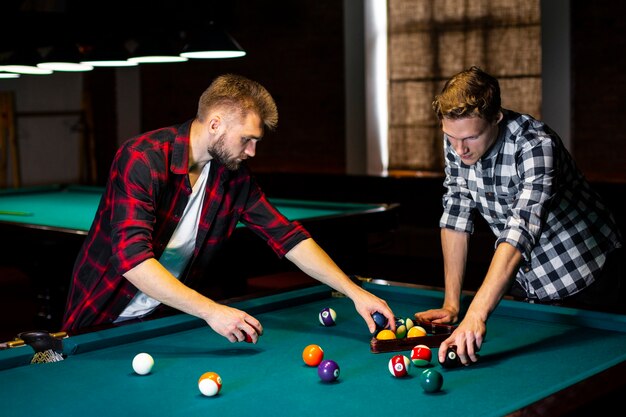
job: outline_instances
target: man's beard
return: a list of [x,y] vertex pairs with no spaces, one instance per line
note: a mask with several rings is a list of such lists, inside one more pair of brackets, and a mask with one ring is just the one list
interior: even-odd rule
[[241,160],[237,158],[230,155],[226,149],[225,140],[226,135],[224,132],[217,140],[213,145],[207,148],[208,153],[212,156],[215,161],[223,165],[230,170],[237,170],[241,164]]

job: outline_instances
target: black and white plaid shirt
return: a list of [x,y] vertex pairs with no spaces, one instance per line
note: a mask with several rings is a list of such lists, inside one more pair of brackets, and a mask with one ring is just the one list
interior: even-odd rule
[[445,168],[446,177],[444,183],[447,190],[442,199],[444,212],[440,220],[440,227],[473,233],[473,216],[477,211],[481,214],[497,237],[495,246],[505,241],[517,248],[524,256],[516,278],[526,291],[529,298],[543,301],[560,299],[574,294],[591,283],[600,271],[609,252],[621,245],[621,237],[611,214],[580,172],[556,133],[543,123],[528,116],[505,110],[497,141],[477,163],[471,166],[463,164],[444,134]]

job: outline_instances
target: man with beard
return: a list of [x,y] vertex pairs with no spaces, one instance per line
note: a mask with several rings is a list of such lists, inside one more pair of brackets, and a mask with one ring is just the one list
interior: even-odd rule
[[[243,341],[248,336],[255,344],[263,329],[261,323],[245,312],[216,302],[194,290],[194,283],[211,273],[210,262],[218,249],[234,230],[238,222],[242,222],[265,240],[278,256],[285,257],[309,275],[349,297],[373,334],[376,327],[371,315],[378,310],[393,324],[394,315],[385,301],[364,290],[349,279],[298,222],[289,221],[271,205],[242,161],[253,156],[266,128],[272,130],[277,126],[278,114],[274,100],[263,86],[244,77],[228,74],[216,78],[200,98],[196,118],[182,124],[144,133],[125,142],[115,155],[107,184],[92,226],[77,258],[63,322],[63,330],[73,331],[90,326],[127,321],[147,316],[162,304],[203,319],[216,332],[232,342]],[[246,253],[240,255],[245,262]]]

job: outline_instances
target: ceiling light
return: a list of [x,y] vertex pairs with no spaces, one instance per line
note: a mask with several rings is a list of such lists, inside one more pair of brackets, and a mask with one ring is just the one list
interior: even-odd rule
[[52,74],[52,70],[36,67],[41,58],[41,56],[37,50],[33,48],[24,48],[13,52],[7,57],[0,62],[0,70],[14,73],[32,75],[43,75]]
[[37,65],[37,67],[54,71],[73,72],[89,71],[93,70],[93,66],[81,63],[82,55],[77,45],[73,44],[59,44],[50,48],[43,58]]
[[179,55],[180,49],[179,49],[172,45],[172,41],[162,36],[155,36],[148,39],[139,40],[135,49],[128,60],[137,63],[163,63],[184,62],[189,59]]
[[21,75],[17,73],[5,72],[1,69],[0,70],[0,79],[4,79],[19,78],[20,76]]
[[206,59],[232,58],[245,56],[247,54],[240,45],[225,31],[217,27],[211,22],[205,30],[190,33],[188,41],[184,47],[183,51],[180,55],[187,58]]
[[121,42],[115,41],[80,47],[84,57],[81,63],[93,66],[94,67],[119,67],[138,66],[137,62],[128,61],[130,55],[126,47]]

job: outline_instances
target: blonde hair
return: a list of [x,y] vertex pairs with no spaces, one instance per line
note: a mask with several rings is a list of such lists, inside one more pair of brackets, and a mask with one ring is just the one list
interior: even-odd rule
[[250,112],[256,113],[261,119],[266,128],[273,130],[277,127],[278,115],[277,107],[271,95],[263,86],[256,82],[242,76],[231,74],[225,74],[216,78],[200,97],[196,118],[202,122],[210,110],[216,107],[224,107],[229,108],[243,118]]

